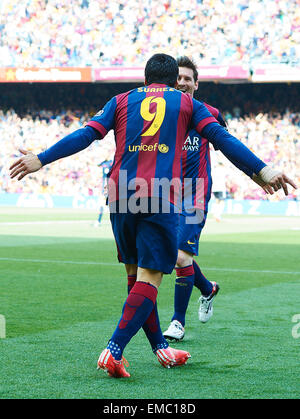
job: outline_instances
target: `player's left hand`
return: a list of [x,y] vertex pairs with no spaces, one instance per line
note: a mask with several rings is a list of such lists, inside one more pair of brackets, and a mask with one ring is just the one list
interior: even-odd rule
[[27,174],[32,173],[37,171],[42,167],[42,163],[36,155],[29,151],[27,151],[23,149],[19,149],[19,151],[24,155],[9,167],[10,172],[10,177],[14,179],[17,175],[18,176],[18,180],[20,180],[24,178]]

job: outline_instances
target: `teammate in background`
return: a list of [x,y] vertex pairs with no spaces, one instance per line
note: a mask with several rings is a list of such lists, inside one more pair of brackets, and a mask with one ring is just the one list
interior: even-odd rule
[[[165,54],[156,54],[146,63],[145,74],[145,83],[147,87],[140,88],[115,96],[88,122],[86,126],[65,137],[48,149],[37,155],[25,150],[19,150],[24,154],[11,165],[11,178],[18,177],[18,181],[28,174],[39,170],[42,166],[85,149],[95,140],[104,138],[110,129],[115,130],[116,148],[114,162],[109,179],[109,199],[112,227],[117,245],[120,261],[128,267],[137,266],[137,277],[124,304],[120,320],[106,347],[102,352],[98,361],[98,367],[108,372],[109,375],[118,378],[131,376],[125,369],[122,358],[125,347],[142,326],[147,325],[146,335],[159,362],[166,368],[185,364],[190,357],[189,352],[171,349],[161,332],[156,302],[158,290],[164,273],[170,274],[174,268],[177,260],[178,213],[175,206],[177,199],[176,188],[171,181],[180,180],[181,170],[181,156],[186,133],[190,127],[195,128],[200,135],[208,139],[228,157],[236,160],[258,176],[260,181],[272,187],[275,192],[281,188],[288,194],[287,184],[296,185],[284,174],[271,169],[238,140],[223,129],[203,104],[175,89],[178,75],[178,66],[175,59]],[[169,179],[170,183],[168,191],[157,188],[161,179]],[[149,200],[154,202],[154,206],[149,207]]]
[[98,206],[99,204],[98,218],[96,222],[94,223],[94,227],[100,227],[102,220],[106,203],[106,199],[104,195],[103,196],[103,192],[99,198],[99,201]]
[[108,155],[102,162],[97,165],[102,168],[102,192],[101,190],[102,195],[100,196],[99,203],[98,221],[93,225],[98,228],[101,224],[101,222],[103,217],[105,206],[107,203],[107,181],[111,167],[112,167],[113,161],[109,159]]
[[[193,256],[198,256],[200,236],[206,221],[209,201],[211,197],[212,185],[211,167],[209,141],[193,129],[189,133],[183,147],[182,164],[182,179],[193,179],[193,184],[187,186],[190,190],[186,195],[183,190],[183,196],[192,196],[191,204],[183,202],[183,209],[180,215],[178,243],[178,257],[176,265],[176,277],[174,299],[174,313],[168,328],[163,334],[167,340],[183,340],[185,333],[185,318],[192,291],[194,286],[200,290],[201,295],[199,299],[200,304],[198,312],[199,320],[205,324],[211,317],[213,313],[213,301],[219,290],[219,285],[206,279]],[[184,56],[177,59],[179,74],[177,88],[184,93],[188,93],[193,96],[198,87],[198,74],[196,66],[190,58]],[[203,202],[199,205],[196,201],[196,179],[204,179],[204,191]],[[215,173],[216,179],[217,198],[220,199],[220,192],[224,193],[222,182],[225,183],[224,171],[222,173],[223,179],[218,179],[219,173]],[[198,210],[203,214],[199,222],[191,224],[186,221],[192,213]],[[221,125],[225,127],[226,125],[219,111],[205,104]],[[253,172],[246,170],[235,160],[231,159],[232,162],[252,178]],[[272,194],[272,190],[265,186],[265,191]]]
[[218,162],[216,166],[214,167],[213,171],[213,175],[212,192],[215,198],[215,202],[213,204],[212,209],[212,213],[216,221],[220,223],[224,209],[226,196],[226,172],[224,166],[222,162]]
[[113,163],[113,161],[108,158],[110,157],[106,157],[102,162],[98,164],[99,165],[97,166],[102,168],[102,193],[105,194],[105,191],[107,179],[109,175],[109,173]]

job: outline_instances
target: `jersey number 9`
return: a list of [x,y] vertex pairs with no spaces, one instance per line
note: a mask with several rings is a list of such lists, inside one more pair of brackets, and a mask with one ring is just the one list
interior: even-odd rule
[[[166,107],[166,103],[165,99],[161,97],[149,96],[142,101],[141,106],[140,113],[143,119],[149,122],[153,121],[149,128],[141,136],[154,136],[160,128],[163,122],[165,115]],[[156,111],[152,113],[150,111],[150,107],[152,103],[156,103]]]

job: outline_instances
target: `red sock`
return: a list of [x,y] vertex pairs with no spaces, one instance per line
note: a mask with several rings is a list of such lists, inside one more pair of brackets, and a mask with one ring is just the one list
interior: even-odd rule
[[137,278],[137,277],[136,273],[135,275],[128,275],[128,294],[129,294],[135,283]]

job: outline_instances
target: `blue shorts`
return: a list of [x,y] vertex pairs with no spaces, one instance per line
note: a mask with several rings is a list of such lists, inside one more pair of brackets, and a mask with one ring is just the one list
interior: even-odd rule
[[180,214],[179,220],[178,241],[178,249],[185,251],[194,255],[198,257],[200,235],[205,224],[207,216],[207,212],[202,212],[201,216],[194,220],[200,222],[188,223],[188,221],[193,221],[191,217],[184,213]]
[[160,212],[150,213],[140,213],[134,214],[129,212],[121,213],[116,211],[110,214],[111,223],[118,251],[118,261],[126,264],[136,264],[142,268],[157,270],[166,274],[170,274],[173,270],[177,261],[178,249],[177,242],[178,234],[179,214],[175,211],[173,206],[171,206],[171,213],[165,213]]

